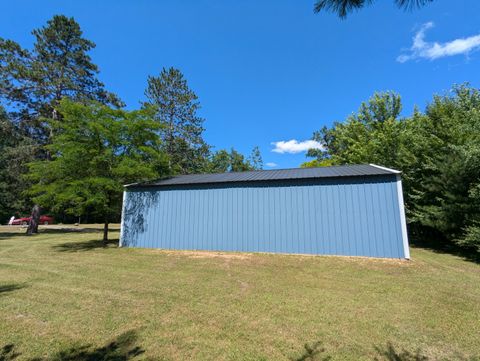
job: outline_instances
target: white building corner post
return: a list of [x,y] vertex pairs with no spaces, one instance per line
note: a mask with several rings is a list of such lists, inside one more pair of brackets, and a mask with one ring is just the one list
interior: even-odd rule
[[406,259],[410,259],[410,255],[408,237],[406,222],[406,219],[404,203],[403,190],[401,178],[400,174],[396,174],[396,182],[398,197],[399,211],[400,215],[401,229],[403,242],[404,252],[404,256]]
[[124,224],[125,205],[126,193],[125,189],[123,192],[122,199],[121,219],[120,232],[119,243],[119,247],[122,247],[123,245]]

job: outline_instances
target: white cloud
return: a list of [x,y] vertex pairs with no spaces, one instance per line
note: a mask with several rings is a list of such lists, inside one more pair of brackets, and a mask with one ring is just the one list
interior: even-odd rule
[[409,50],[409,54],[403,54],[397,57],[397,61],[401,63],[414,59],[423,58],[434,60],[443,57],[452,56],[462,54],[467,54],[480,48],[480,34],[464,38],[460,38],[446,43],[430,42],[425,41],[425,32],[435,26],[433,22],[429,22],[424,24],[423,24],[413,38],[413,44]]
[[268,162],[267,161],[266,166],[273,168],[273,167],[277,167],[278,165],[276,163],[272,162]]
[[312,140],[307,140],[299,142],[297,140],[293,139],[288,141],[284,141],[272,142],[271,144],[276,147],[271,151],[278,153],[289,153],[294,154],[308,151],[310,149],[323,149],[323,146],[319,142]]

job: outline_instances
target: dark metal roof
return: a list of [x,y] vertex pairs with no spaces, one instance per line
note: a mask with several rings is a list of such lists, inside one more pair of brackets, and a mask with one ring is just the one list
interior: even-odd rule
[[183,185],[220,183],[248,182],[286,180],[327,178],[344,177],[371,176],[397,174],[401,172],[395,170],[373,165],[364,164],[360,165],[351,165],[308,168],[301,168],[270,170],[265,170],[238,172],[232,172],[209,174],[203,174],[181,175],[153,181],[126,185],[126,187],[174,186]]

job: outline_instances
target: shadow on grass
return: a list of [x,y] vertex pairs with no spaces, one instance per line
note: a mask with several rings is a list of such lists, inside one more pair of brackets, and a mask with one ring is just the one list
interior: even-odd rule
[[25,232],[0,232],[0,240],[3,239],[7,239],[20,236],[24,236],[26,235]]
[[72,252],[87,251],[102,248],[106,248],[114,246],[118,246],[119,243],[119,239],[113,239],[109,240],[105,243],[101,240],[96,239],[94,240],[85,241],[77,242],[70,242],[57,245],[53,246],[54,249],[59,252]]
[[[135,330],[130,330],[120,335],[113,341],[102,347],[94,348],[90,345],[74,346],[60,351],[54,355],[49,357],[41,357],[27,358],[28,361],[95,361],[99,360],[106,361],[128,361],[144,354],[145,350],[136,345],[137,338],[137,334]],[[386,346],[374,347],[379,356],[373,358],[373,361],[428,361],[433,360],[422,354],[421,349],[414,352],[403,350],[399,351],[389,342]],[[333,358],[325,354],[326,350],[321,346],[321,342],[316,342],[310,345],[304,344],[304,350],[301,356],[290,358],[293,361],[327,361]],[[22,354],[15,350],[14,344],[7,344],[0,349],[0,361],[11,361],[16,359]],[[466,358],[461,357],[454,360],[463,361],[476,361],[480,360],[478,357]],[[153,358],[146,358],[147,361],[153,361]]]
[[89,345],[74,347],[61,351],[52,357],[48,358],[36,358],[30,360],[32,361],[94,361],[98,360],[109,361],[126,361],[131,359],[144,353],[145,351],[141,348],[135,345],[137,338],[136,332],[132,330],[119,335],[115,340],[100,348],[93,348]]
[[[49,234],[50,233],[54,234],[61,233],[90,233],[103,232],[103,228],[77,228],[73,226],[65,226],[61,228],[57,228],[39,229],[39,233],[45,233]],[[110,229],[109,231],[114,231]]]
[[[43,357],[27,358],[28,361],[109,361],[128,361],[146,352],[140,347],[135,345],[137,339],[137,335],[135,331],[131,330],[120,335],[113,341],[102,347],[94,348],[90,345],[74,346],[61,351],[50,357]],[[9,361],[17,359],[21,354],[15,350],[14,344],[7,344],[0,349],[0,361]]]
[[433,229],[412,227],[409,231],[410,246],[414,248],[423,248],[432,251],[436,253],[449,254],[456,256],[470,262],[476,263],[480,263],[480,252],[473,248],[460,247],[459,245],[447,240],[441,233]]
[[386,347],[375,347],[375,349],[380,356],[380,358],[373,359],[377,361],[383,360],[388,361],[428,361],[429,359],[428,357],[422,354],[421,350],[418,350],[413,353],[409,351],[405,350],[398,351],[391,343],[387,343]]
[[449,254],[459,257],[467,261],[475,263],[480,264],[480,254],[474,250],[469,250],[458,246],[454,244],[450,244],[446,243],[429,241],[423,241],[413,240],[410,245],[413,248],[421,248],[430,250],[436,253]]
[[16,352],[15,350],[15,346],[12,344],[7,344],[0,349],[0,361],[9,361],[14,360],[22,354]]
[[305,344],[304,346],[304,350],[301,356],[292,358],[290,358],[290,360],[295,361],[314,361],[312,360],[321,361],[326,361],[331,360],[331,356],[325,355],[325,348],[321,347],[321,342],[318,341],[310,345],[309,344]]
[[[27,287],[23,284],[19,284],[13,283],[12,284],[8,284],[0,285],[0,296],[5,293],[6,293],[21,289],[25,287]],[[0,357],[0,361],[2,360]]]
[[[48,234],[85,233],[99,233],[103,232],[103,228],[76,228],[67,226],[60,228],[54,228],[42,229],[41,226],[37,235]],[[21,230],[14,229],[10,232],[0,232],[0,239],[7,239],[22,236],[26,236],[26,228]],[[109,232],[118,231],[118,229],[109,229]]]

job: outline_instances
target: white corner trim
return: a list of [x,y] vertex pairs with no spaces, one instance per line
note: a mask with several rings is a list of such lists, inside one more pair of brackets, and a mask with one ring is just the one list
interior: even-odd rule
[[389,168],[381,166],[374,164],[368,164],[371,166],[387,171],[397,174],[401,174],[401,171],[396,170]]
[[396,183],[398,198],[400,218],[401,227],[403,243],[404,251],[404,255],[406,259],[410,259],[410,255],[408,237],[407,229],[406,224],[406,220],[404,204],[403,191],[401,178],[399,173],[396,176]]
[[122,201],[121,220],[120,234],[119,241],[119,247],[122,247],[124,225],[124,221],[125,205],[126,192],[124,190],[122,197]]

